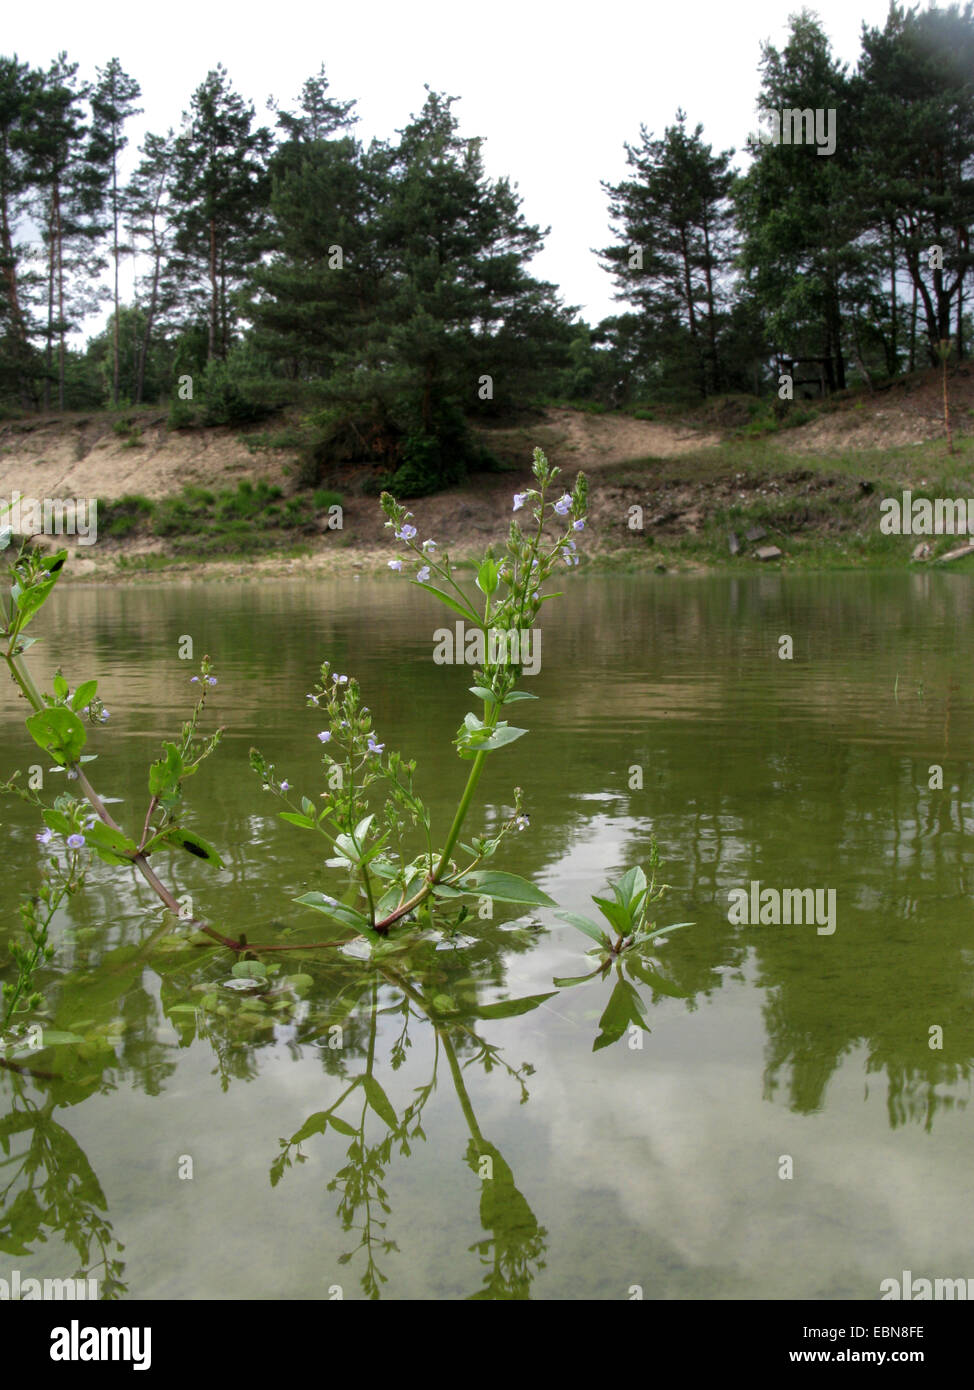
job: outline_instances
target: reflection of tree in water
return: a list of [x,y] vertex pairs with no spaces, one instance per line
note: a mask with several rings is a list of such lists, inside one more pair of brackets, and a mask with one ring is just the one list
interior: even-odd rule
[[109,1300],[127,1292],[122,1277],[125,1262],[119,1257],[124,1248],[115,1238],[107,1214],[107,1200],[87,1158],[71,1134],[53,1117],[59,1102],[50,1094],[40,1104],[30,1094],[25,1077],[7,1072],[0,1073],[0,1092],[9,1086],[6,1109],[0,1120],[0,1250],[11,1256],[25,1256],[57,1234],[77,1252],[79,1263],[71,1278],[98,1278],[101,1298]]
[[[527,1063],[516,1069],[464,1019],[448,1023],[441,1014],[453,1001],[442,993],[443,971],[438,965],[432,972],[438,993],[435,1005],[422,985],[395,968],[382,968],[372,979],[364,1071],[356,1073],[328,1109],[312,1115],[290,1140],[281,1140],[281,1151],[271,1168],[271,1183],[275,1186],[292,1163],[305,1161],[299,1145],[330,1129],[350,1138],[345,1163],[327,1185],[329,1191],[340,1193],[337,1213],[345,1231],[357,1233],[358,1243],[338,1258],[343,1266],[364,1251],[364,1268],[359,1281],[368,1298],[377,1299],[388,1277],[379,1266],[379,1259],[400,1249],[385,1233],[391,1211],[384,1178],[396,1145],[400,1156],[409,1157],[414,1141],[427,1139],[422,1123],[423,1111],[438,1085],[441,1055],[445,1056],[450,1076],[471,1136],[464,1160],[482,1182],[480,1216],[488,1238],[471,1247],[488,1267],[483,1287],[473,1298],[527,1299],[536,1270],[544,1269],[545,1236],[502,1155],[481,1133],[462,1071],[479,1063],[487,1072],[499,1066],[520,1086],[522,1104],[528,1099],[525,1078],[532,1070]],[[411,1023],[432,1024],[434,1043],[431,1075],[398,1117],[378,1079],[376,1050],[379,1016],[399,1014],[403,1022],[390,1047],[390,1068],[395,1072],[405,1063]],[[383,1123],[386,1132],[370,1145],[365,1134],[369,1119]],[[354,1063],[354,1049],[343,1045],[343,1073]],[[380,980],[395,990],[391,1003],[380,998]],[[460,1061],[460,1053],[470,1054],[464,1067]]]

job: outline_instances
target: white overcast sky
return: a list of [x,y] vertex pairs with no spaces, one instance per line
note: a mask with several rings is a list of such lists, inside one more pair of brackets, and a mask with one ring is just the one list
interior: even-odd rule
[[[333,97],[358,99],[358,138],[389,137],[424,103],[424,84],[457,97],[461,134],[485,136],[484,159],[491,176],[509,175],[519,186],[526,218],[552,230],[533,270],[560,285],[565,302],[579,306],[590,323],[618,310],[610,282],[589,249],[609,244],[607,207],[599,179],[618,181],[626,171],[623,143],[637,140],[640,122],[659,135],[681,105],[717,150],[741,148],[756,123],[760,42],[784,43],[788,16],[803,7],[774,0],[616,0],[613,4],[490,0],[474,5],[455,0],[351,0],[347,3],[233,0],[169,0],[163,5],[48,0],[43,4],[7,6],[0,41],[4,52],[44,66],[63,48],[87,77],[114,55],[142,86],[145,114],[129,124],[130,159],[144,131],[177,127],[194,88],[222,60],[237,91],[254,102],[259,119],[273,123],[264,103],[271,93],[289,107],[306,79],[324,62]],[[884,24],[888,0],[820,0],[808,6],[821,20],[839,59],[855,65],[862,23]]]

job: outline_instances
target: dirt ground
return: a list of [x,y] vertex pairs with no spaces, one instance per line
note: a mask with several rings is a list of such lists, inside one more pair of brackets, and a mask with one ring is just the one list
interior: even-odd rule
[[[157,500],[193,484],[215,490],[262,478],[293,491],[296,459],[285,451],[248,448],[246,439],[261,432],[222,428],[170,431],[162,413],[140,417],[142,432],[134,446],[114,431],[109,415],[56,416],[0,423],[0,499],[9,500],[16,489],[24,496],[114,500],[130,492]],[[554,408],[522,425],[484,430],[485,441],[511,471],[476,475],[460,486],[410,504],[420,533],[457,554],[480,550],[488,540],[503,542],[511,516],[510,495],[528,481],[532,449],[540,445],[570,483],[580,468],[592,478],[588,547],[613,548],[633,489],[599,482],[599,471],[634,460],[669,460],[718,448],[726,432],[697,420],[641,420],[628,416]],[[795,456],[795,473],[763,481],[769,491],[805,495],[818,484],[802,467],[802,457],[906,445],[943,438],[942,380],[939,370],[928,370],[856,398],[832,398],[815,421],[775,435],[775,447]],[[342,531],[319,530],[305,539],[313,553],[295,559],[272,553],[246,560],[190,561],[159,573],[162,577],[199,571],[214,579],[252,578],[259,575],[365,572],[384,566],[390,555],[390,538],[375,496],[363,491],[363,468],[347,468],[322,481],[345,498]],[[744,499],[742,475],[720,468],[696,482],[689,460],[686,477],[659,479],[650,462],[637,480],[649,528],[661,536],[692,533],[709,508]],[[118,572],[116,559],[166,553],[163,540],[143,535],[116,542],[102,536],[95,547],[78,547],[70,569],[76,577],[131,578],[131,571]],[[949,383],[955,432],[970,428],[974,409],[974,367],[962,362],[951,372]]]

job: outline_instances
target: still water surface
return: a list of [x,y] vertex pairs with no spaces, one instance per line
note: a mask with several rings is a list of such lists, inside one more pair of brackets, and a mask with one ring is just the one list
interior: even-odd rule
[[[55,1081],[0,1071],[0,1277],[95,1275],[127,1297],[415,1297],[627,1298],[636,1284],[647,1298],[877,1298],[885,1277],[974,1277],[970,1088],[974,1025],[972,637],[974,590],[962,575],[580,578],[548,610],[536,703],[517,707],[531,734],[489,760],[470,833],[496,825],[521,784],[532,819],[499,866],[533,879],[565,908],[584,913],[610,877],[645,860],[654,833],[669,885],[657,923],[688,921],[657,953],[665,991],[642,987],[650,1033],[592,1052],[611,982],[570,987],[521,1017],[476,1018],[483,1003],[553,991],[552,978],[585,973],[587,940],[544,909],[533,922],[500,905],[456,947],[433,942],[377,977],[333,953],[283,955],[274,993],[257,1001],[225,992],[226,953],[188,948],[146,890],[102,865],[57,923],[57,954],[43,981],[54,1027],[85,1039],[36,1054]],[[97,673],[112,721],[93,733],[93,781],[131,831],[142,824],[146,767],[191,705],[190,666],[175,656],[184,633],[216,663],[212,713],[229,730],[219,751],[187,785],[190,824],[218,845],[225,870],[161,855],[156,868],[210,920],[255,939],[320,939],[323,919],[291,901],[304,890],[337,886],[310,835],[281,823],[246,760],[255,742],[299,791],[318,796],[321,716],[304,704],[322,658],[359,678],[381,739],[419,761],[417,781],[443,837],[467,770],[448,742],[471,702],[465,669],[434,667],[432,602],[395,580],[64,590],[41,617],[31,665],[45,683],[58,659],[72,683]],[[727,893],[757,880],[763,887],[834,889],[837,927],[731,925]],[[27,806],[5,799],[0,960],[16,923],[14,890],[36,882],[38,824]],[[3,695],[1,777],[32,762],[12,689]],[[793,638],[793,660],[778,658],[782,635]],[[363,1073],[382,1088],[368,1106]]]

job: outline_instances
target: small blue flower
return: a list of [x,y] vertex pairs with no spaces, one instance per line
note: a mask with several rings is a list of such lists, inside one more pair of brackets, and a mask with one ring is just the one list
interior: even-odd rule
[[197,676],[193,676],[190,681],[190,683],[199,683],[199,677]]
[[75,850],[82,848],[85,844],[85,839],[83,835],[76,833],[69,836],[66,843],[69,848]]
[[318,696],[308,693],[306,696],[307,700],[312,704],[316,706],[318,705]]
[[210,676],[207,679],[207,683],[212,686],[218,684],[217,678]]
[[280,783],[280,789],[283,793],[290,789],[290,784],[285,780]]
[[524,503],[528,496],[527,492],[514,494],[512,510],[515,512],[523,507]]
[[317,736],[319,741],[326,744],[331,738],[332,736],[330,731],[320,731]]
[[430,575],[430,568],[428,565],[424,565],[417,573],[417,580],[422,583],[428,582]]
[[428,553],[436,549],[436,543],[433,539],[428,539],[423,541],[421,549],[425,552]]
[[582,531],[585,527],[585,523],[584,519],[577,519],[573,524],[573,529],[576,531]]
[[522,831],[530,826],[530,822],[528,815],[524,813],[518,815],[515,821],[515,830]]
[[567,515],[570,510],[572,499],[570,494],[565,493],[554,505],[554,511],[560,515]]
[[375,740],[374,736],[370,734],[368,740],[368,751],[378,754],[384,751],[384,744],[379,743]]
[[417,527],[404,522],[400,530],[395,532],[396,538],[409,541],[417,535]]
[[53,840],[53,833],[48,827],[42,831],[36,834],[35,839],[42,845],[46,846]]
[[348,683],[348,676],[343,674],[333,674],[332,679],[333,683],[343,685]]
[[388,563],[388,567],[392,570],[398,572],[402,572],[402,562],[399,560],[390,560]]
[[110,717],[110,712],[106,709],[102,709],[100,716],[100,722],[107,722]]

